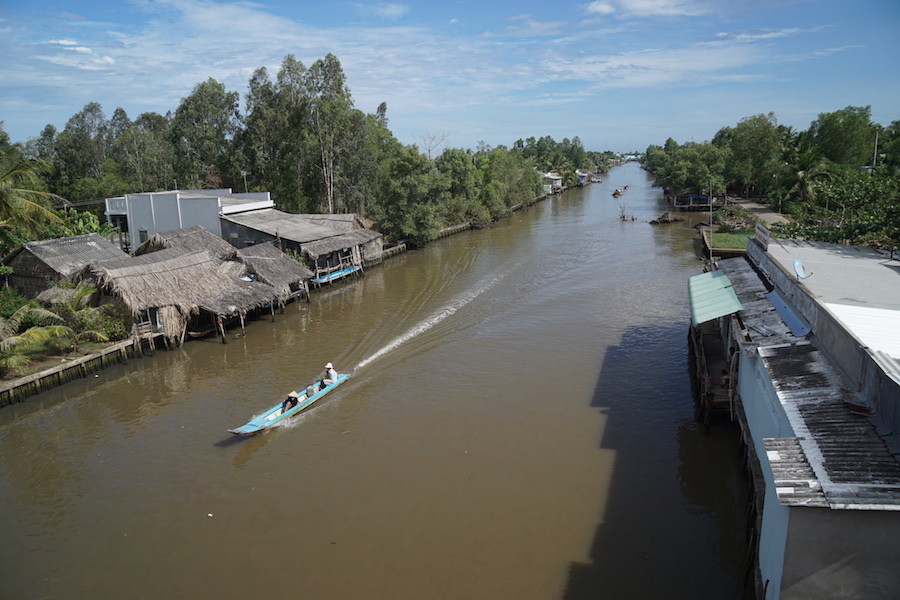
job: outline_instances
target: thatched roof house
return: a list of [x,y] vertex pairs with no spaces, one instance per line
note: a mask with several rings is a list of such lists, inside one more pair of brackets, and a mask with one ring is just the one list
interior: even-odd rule
[[33,297],[92,262],[125,258],[129,256],[114,244],[95,233],[41,241],[27,242],[11,253],[3,260],[3,264],[14,268],[14,273],[8,276],[8,283],[25,296]]
[[256,280],[267,284],[275,288],[279,301],[283,302],[295,292],[302,290],[308,294],[307,281],[313,276],[313,272],[296,260],[285,254],[271,243],[264,243],[237,250],[235,260],[244,265],[246,273],[251,274]]
[[232,267],[228,267],[207,251],[184,253],[179,249],[171,248],[121,260],[88,265],[77,275],[80,280],[92,283],[105,295],[117,299],[130,311],[137,321],[150,321],[154,330],[174,339],[183,337],[189,317],[204,311],[221,318],[239,316],[243,319],[249,311],[267,305],[276,299],[275,290],[267,284],[251,281],[244,281],[237,277]]
[[135,254],[137,256],[165,249],[176,249],[184,253],[203,251],[208,251],[220,260],[231,260],[235,255],[235,248],[222,238],[199,225],[156,233],[136,249]]

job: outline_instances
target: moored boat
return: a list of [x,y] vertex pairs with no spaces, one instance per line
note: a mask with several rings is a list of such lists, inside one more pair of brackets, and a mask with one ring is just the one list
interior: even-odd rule
[[350,374],[338,374],[335,382],[320,390],[318,379],[301,391],[296,391],[298,403],[289,409],[284,410],[282,401],[260,414],[255,416],[243,426],[227,430],[231,433],[244,436],[254,435],[308,408],[332,390],[350,378]]

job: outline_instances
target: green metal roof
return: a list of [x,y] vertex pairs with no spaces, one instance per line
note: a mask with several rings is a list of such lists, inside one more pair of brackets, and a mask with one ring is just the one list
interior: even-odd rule
[[692,325],[695,326],[722,316],[731,314],[744,309],[732,288],[732,284],[723,271],[713,271],[690,277],[688,287]]

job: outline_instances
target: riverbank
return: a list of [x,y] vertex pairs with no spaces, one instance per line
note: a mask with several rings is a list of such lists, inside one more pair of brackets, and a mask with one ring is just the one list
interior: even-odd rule
[[[617,597],[690,597],[701,588],[707,597],[740,598],[745,503],[736,497],[744,479],[735,438],[718,426],[709,433],[695,421],[686,366],[686,279],[700,270],[694,249],[696,233],[686,224],[658,227],[647,224],[665,205],[635,164],[613,171],[603,184],[570,190],[490,226],[454,235],[370,269],[365,277],[316,292],[311,303],[291,303],[273,324],[267,317],[249,324],[246,337],[201,340],[93,375],[0,411],[0,502],[7,517],[0,561],[0,597],[105,597],[127,588],[135,596],[197,597],[198,573],[218,573],[202,581],[204,597],[255,595],[260,575],[278,571],[280,557],[292,556],[297,577],[268,578],[270,596],[362,600],[378,595],[403,600],[434,596],[475,600]],[[327,361],[354,376],[323,402],[268,434],[243,439],[226,432],[313,378]],[[611,190],[626,185],[631,222],[621,223]],[[656,577],[640,577],[652,565]]]
[[[88,375],[113,364],[141,356],[146,352],[151,353],[157,349],[157,341],[162,341],[162,336],[149,335],[113,343],[96,351],[73,356],[65,354],[44,357],[39,361],[50,365],[45,368],[21,376],[5,377],[0,380],[0,408],[16,402],[20,402],[30,396]],[[407,251],[407,245],[402,242],[384,249],[380,259],[365,263],[366,268],[376,266]],[[441,230],[436,239],[440,239],[472,229],[473,225],[469,222],[447,227]],[[526,203],[520,203],[510,207],[510,212],[516,212],[542,201],[552,195],[544,194]],[[568,188],[564,187],[558,193],[563,192]]]

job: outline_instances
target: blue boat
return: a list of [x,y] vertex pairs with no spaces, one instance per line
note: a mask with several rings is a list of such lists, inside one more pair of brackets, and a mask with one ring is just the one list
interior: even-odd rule
[[278,403],[264,412],[254,417],[244,425],[227,431],[236,435],[247,436],[254,435],[308,408],[328,393],[350,378],[350,374],[338,374],[336,381],[323,389],[319,389],[319,381],[315,382],[301,391],[296,392],[299,402],[294,406],[286,411],[282,409],[283,402]]
[[354,265],[319,276],[310,279],[310,282],[320,285],[332,282],[357,272],[361,271],[361,267],[357,265]]

